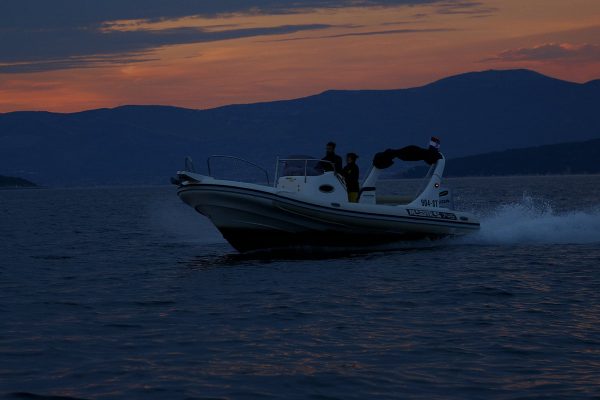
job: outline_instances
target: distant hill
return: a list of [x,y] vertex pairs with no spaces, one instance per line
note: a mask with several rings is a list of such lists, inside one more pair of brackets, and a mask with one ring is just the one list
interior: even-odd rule
[[41,112],[19,112],[0,115],[0,170],[48,185],[75,185],[163,183],[182,165],[184,155],[191,155],[199,167],[209,154],[230,154],[249,159],[273,170],[275,157],[294,153],[322,156],[326,141],[338,141],[338,153],[355,152],[360,154],[359,165],[365,171],[373,154],[386,148],[397,148],[409,144],[426,144],[432,133],[442,138],[443,152],[451,158],[509,149],[600,138],[600,81],[579,84],[558,80],[527,70],[507,70],[468,73],[447,78],[422,87],[398,90],[362,91],[329,91],[302,99],[230,106],[207,110],[195,110],[157,106],[128,106],[69,114]]
[[33,187],[37,187],[34,183],[24,179],[16,177],[2,176],[0,174],[0,188],[16,188]]
[[[447,160],[444,176],[448,177],[475,176],[526,175],[575,174],[600,174],[600,138],[590,141],[565,143],[520,149],[515,149]],[[418,166],[398,175],[400,177],[411,178],[422,177],[426,174],[428,167],[424,166]]]

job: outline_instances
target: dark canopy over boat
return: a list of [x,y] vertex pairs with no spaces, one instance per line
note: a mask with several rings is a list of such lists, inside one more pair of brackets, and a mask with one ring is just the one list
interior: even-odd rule
[[442,156],[438,149],[432,146],[426,149],[415,145],[411,145],[398,149],[387,149],[383,152],[380,152],[375,155],[373,160],[373,164],[376,168],[385,169],[393,165],[393,159],[397,158],[404,161],[424,161],[429,165],[436,163]]

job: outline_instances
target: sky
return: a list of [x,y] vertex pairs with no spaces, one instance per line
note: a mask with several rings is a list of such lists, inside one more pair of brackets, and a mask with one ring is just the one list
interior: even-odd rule
[[71,112],[130,104],[157,104],[202,109],[225,105],[303,97],[331,89],[394,89],[420,86],[444,77],[465,72],[495,69],[528,68],[558,78],[582,83],[600,77],[600,1],[594,0],[272,0],[1,0],[0,5],[0,113],[25,110]]

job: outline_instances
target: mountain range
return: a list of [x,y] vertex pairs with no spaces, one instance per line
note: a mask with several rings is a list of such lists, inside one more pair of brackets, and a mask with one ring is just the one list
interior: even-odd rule
[[150,184],[167,182],[168,177],[183,166],[183,157],[190,154],[201,167],[207,155],[223,153],[242,157],[271,169],[277,156],[302,153],[322,156],[326,142],[332,140],[338,142],[338,153],[359,152],[359,164],[365,172],[374,153],[389,148],[397,148],[410,144],[426,145],[431,135],[439,136],[447,159],[512,149],[600,138],[600,79],[581,84],[559,80],[528,70],[493,70],[452,76],[421,87],[393,90],[328,91],[300,99],[228,106],[205,110],[195,110],[164,106],[127,106],[66,114],[43,112],[14,112],[0,115],[0,173],[18,176],[46,185]]

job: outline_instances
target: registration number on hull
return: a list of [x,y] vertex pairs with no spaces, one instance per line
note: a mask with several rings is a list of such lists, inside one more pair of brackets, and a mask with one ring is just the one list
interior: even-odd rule
[[407,209],[407,211],[410,216],[423,217],[434,218],[448,220],[457,220],[456,214],[446,212],[415,209]]

